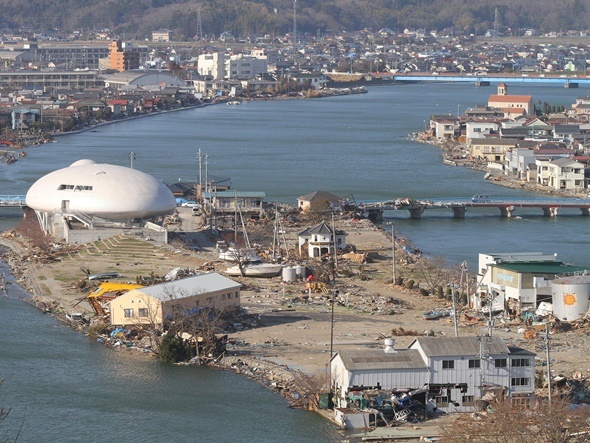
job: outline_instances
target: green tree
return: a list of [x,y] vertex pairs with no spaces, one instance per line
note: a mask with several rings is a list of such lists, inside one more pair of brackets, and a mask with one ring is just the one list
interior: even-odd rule
[[190,347],[179,337],[173,334],[169,333],[164,335],[161,341],[159,357],[163,362],[174,363],[188,361],[192,356]]

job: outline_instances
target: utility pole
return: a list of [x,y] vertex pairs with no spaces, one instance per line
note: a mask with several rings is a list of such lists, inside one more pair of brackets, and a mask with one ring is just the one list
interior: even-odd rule
[[396,266],[395,245],[395,231],[393,223],[392,226],[391,232],[392,242],[392,282],[394,286],[396,283]]
[[328,365],[329,366],[328,379],[328,385],[330,389],[330,393],[332,391],[331,376],[331,360],[333,356],[333,352],[334,330],[334,306],[336,301],[336,297],[339,295],[339,291],[337,290],[332,292],[331,305],[331,323],[330,346],[330,353]]
[[551,394],[551,372],[550,355],[549,336],[549,332],[548,323],[545,323],[545,338],[546,350],[547,372],[548,395],[549,406],[551,406],[552,397]]
[[[337,269],[338,265],[337,247],[336,236],[336,232],[334,214],[332,211],[332,223],[333,237],[332,241],[334,249],[334,261],[335,269]],[[335,277],[335,272],[334,275]]]

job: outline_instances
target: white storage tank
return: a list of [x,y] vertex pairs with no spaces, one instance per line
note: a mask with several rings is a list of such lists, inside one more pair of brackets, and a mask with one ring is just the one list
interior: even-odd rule
[[580,319],[587,313],[590,306],[590,275],[578,275],[553,279],[550,283],[553,301],[553,315],[561,321],[574,321]]
[[305,280],[306,276],[306,266],[304,265],[297,265],[295,267],[297,279],[298,278]]
[[291,282],[296,281],[296,271],[295,267],[291,266],[287,266],[282,268],[282,280],[285,282]]

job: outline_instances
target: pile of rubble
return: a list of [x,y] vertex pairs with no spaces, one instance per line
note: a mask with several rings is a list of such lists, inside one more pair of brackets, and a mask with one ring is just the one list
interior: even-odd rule
[[[329,306],[332,300],[340,306],[345,307],[356,313],[368,313],[372,315],[391,315],[404,312],[412,308],[411,303],[389,296],[383,296],[352,284],[340,285],[331,288],[326,292],[314,293],[304,287],[297,289],[292,286],[286,287],[262,289],[252,287],[248,288],[252,293],[249,299],[255,303],[275,305],[280,309],[289,308],[295,305],[300,305],[324,307]],[[242,288],[243,293],[247,290]]]
[[279,393],[290,402],[290,407],[312,409],[318,406],[317,392],[319,392],[316,380],[299,372],[293,371],[286,366],[280,365],[264,360],[242,356],[238,357],[232,356],[226,356],[216,364],[217,366],[224,369],[230,369],[239,374],[241,374],[259,382],[275,392]]
[[[590,368],[585,375],[578,371],[573,372],[568,375],[552,375],[551,384],[551,396],[564,399],[573,404],[590,404]],[[545,379],[542,387],[535,391],[536,395],[544,398],[548,397],[548,391],[549,387]]]

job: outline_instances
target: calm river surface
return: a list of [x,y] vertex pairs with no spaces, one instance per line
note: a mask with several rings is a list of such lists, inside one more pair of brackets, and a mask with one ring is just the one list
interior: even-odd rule
[[[497,196],[531,195],[486,183],[481,172],[443,166],[439,148],[410,141],[407,134],[421,130],[431,114],[456,113],[485,102],[497,88],[450,84],[424,85],[418,84],[370,88],[368,94],[310,100],[260,101],[234,106],[216,106],[155,116],[98,128],[95,132],[60,137],[57,142],[28,150],[27,158],[0,167],[0,194],[25,194],[31,184],[41,176],[83,158],[129,166],[129,152],[135,152],[134,166],[168,183],[198,179],[197,149],[208,155],[209,176],[231,178],[234,190],[266,192],[268,200],[295,204],[297,196],[324,189],[340,196],[352,194],[357,201],[415,198],[466,197],[481,193]],[[0,299],[0,378],[5,379],[0,391],[0,405],[13,407],[10,417],[0,428],[0,440],[15,441],[21,426],[19,441],[223,441],[329,441],[334,435],[330,426],[313,414],[287,409],[287,403],[257,384],[230,373],[166,365],[107,349],[64,327],[17,299],[18,289],[13,285],[10,299]],[[468,212],[466,220],[453,220],[450,211],[428,211],[421,221],[410,220],[406,212],[387,213],[398,231],[427,253],[446,257],[452,264],[467,260],[474,270],[478,252],[539,251],[558,254],[562,260],[580,265],[590,265],[590,219],[573,212],[553,219],[541,217],[540,212],[518,213],[523,219],[501,219],[496,212]],[[533,95],[535,101],[567,106],[589,91],[547,86],[513,85],[509,93]],[[0,230],[16,224],[21,216],[19,211],[0,213]]]

